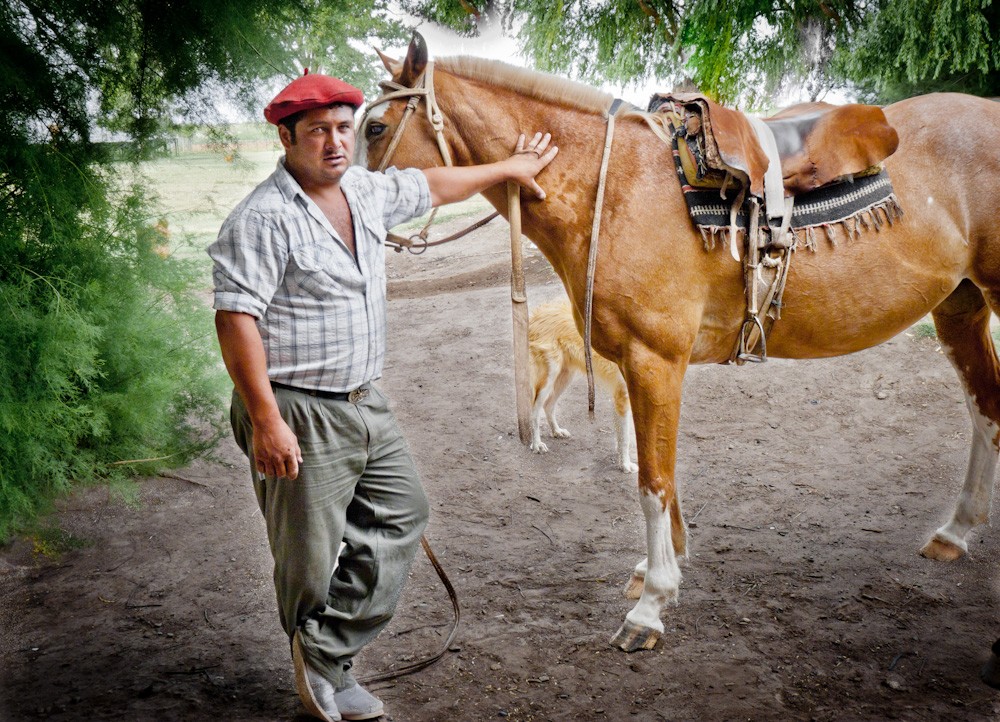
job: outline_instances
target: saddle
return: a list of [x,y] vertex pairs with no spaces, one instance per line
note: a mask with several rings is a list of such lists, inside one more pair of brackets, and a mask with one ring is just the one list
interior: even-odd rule
[[[783,190],[786,197],[795,196],[866,171],[878,165],[894,152],[898,145],[898,136],[879,107],[857,104],[837,106],[821,102],[793,105],[762,121],[773,138],[780,161]],[[650,101],[648,112],[673,112],[683,116],[687,139],[699,136],[704,139],[705,168],[745,176],[751,193],[761,199],[765,196],[765,178],[770,161],[753,119],[738,111],[726,108],[698,93],[655,94]]]
[[[825,103],[802,103],[785,109],[769,118],[756,119],[722,106],[700,94],[654,94],[646,111],[671,130],[674,162],[690,212],[708,247],[714,247],[716,234],[728,235],[731,254],[744,268],[747,313],[729,362],[766,361],[766,337],[780,313],[789,264],[801,229],[809,247],[815,248],[813,227],[822,226],[832,240],[831,224],[840,223],[854,236],[860,224],[880,228],[879,211],[889,224],[902,215],[881,164],[898,147],[898,136],[879,107],[855,104],[836,106]],[[735,197],[726,198],[732,179],[737,187]],[[842,194],[842,181],[851,181],[851,192]],[[743,236],[742,255],[738,247],[738,236]],[[728,209],[717,202],[727,200]]]

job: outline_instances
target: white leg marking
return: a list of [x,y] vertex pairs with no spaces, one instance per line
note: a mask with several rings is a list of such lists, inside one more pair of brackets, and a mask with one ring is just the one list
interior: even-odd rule
[[571,434],[568,430],[560,426],[555,415],[555,408],[553,404],[551,411],[548,411],[547,416],[550,427],[551,435],[555,438],[570,438]]
[[550,396],[555,379],[550,368],[550,371],[545,383],[536,396],[531,412],[532,440],[530,446],[531,450],[536,453],[545,453],[549,450],[547,446],[540,438],[540,432],[541,414],[545,403]]
[[994,441],[1000,429],[994,422],[980,413],[973,397],[966,394],[967,405],[973,421],[974,430],[965,483],[960,493],[951,519],[936,532],[935,536],[954,544],[967,552],[966,534],[975,526],[988,521],[992,500],[993,486],[998,457],[998,453]]
[[647,563],[645,571],[643,591],[637,605],[625,616],[628,622],[663,633],[664,628],[659,616],[663,607],[668,603],[677,601],[681,576],[676,560],[671,537],[669,507],[664,508],[664,500],[660,496],[641,493],[640,502],[646,521],[647,543]]
[[966,385],[965,378],[949,348],[944,346],[962,381],[966,403],[973,425],[973,436],[965,482],[950,520],[935,532],[935,537],[956,545],[964,551],[968,550],[965,536],[975,526],[988,521],[990,512],[998,453],[996,441],[1000,436],[1000,427],[980,411],[975,399]]
[[555,438],[571,438],[570,432],[559,425],[556,416],[556,408],[559,398],[566,387],[568,380],[560,363],[550,359],[548,371],[553,383],[549,386],[549,393],[544,408],[550,428],[551,435]]

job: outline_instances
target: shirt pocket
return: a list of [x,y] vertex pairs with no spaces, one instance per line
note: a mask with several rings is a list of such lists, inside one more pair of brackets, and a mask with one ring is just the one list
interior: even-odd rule
[[306,296],[321,300],[342,296],[348,293],[351,285],[356,283],[352,276],[357,275],[346,264],[338,263],[335,253],[338,249],[331,249],[319,244],[306,244],[291,250],[292,263],[289,268],[288,288],[291,293],[300,292]]

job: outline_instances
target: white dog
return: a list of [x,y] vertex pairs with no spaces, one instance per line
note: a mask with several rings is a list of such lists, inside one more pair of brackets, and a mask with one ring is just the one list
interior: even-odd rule
[[[532,311],[529,321],[529,345],[532,367],[533,396],[531,449],[537,453],[548,452],[548,446],[540,440],[541,411],[544,410],[553,437],[568,438],[571,434],[557,423],[554,407],[575,374],[586,374],[583,340],[575,325],[568,299],[541,305]],[[631,412],[625,382],[616,364],[594,352],[592,358],[595,382],[606,389],[613,398],[615,406],[616,462],[619,469],[626,473],[638,472],[638,466],[630,460],[631,435]]]

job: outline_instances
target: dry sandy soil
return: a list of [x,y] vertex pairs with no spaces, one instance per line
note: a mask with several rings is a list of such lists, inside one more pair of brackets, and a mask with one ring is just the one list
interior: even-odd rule
[[[561,403],[562,419],[574,438],[551,441],[548,455],[532,455],[517,439],[513,400],[506,226],[499,220],[473,238],[414,257],[390,257],[391,347],[384,381],[424,477],[434,513],[426,535],[458,591],[462,614],[458,637],[442,661],[421,673],[374,685],[393,722],[507,720],[987,720],[1000,714],[1000,695],[979,683],[977,672],[998,632],[996,566],[1000,538],[989,529],[973,532],[969,557],[950,565],[924,560],[916,552],[951,509],[964,474],[970,429],[958,382],[934,340],[904,335],[862,354],[825,361],[772,361],[762,366],[692,368],[685,386],[678,471],[691,539],[679,606],[666,610],[663,644],[653,651],[626,655],[607,644],[629,607],[620,592],[645,547],[634,478],[613,468],[611,401],[599,396],[595,422],[587,419],[585,382],[578,378]],[[243,457],[227,440],[214,458],[142,483],[142,505],[131,509],[93,489],[66,500],[54,521],[83,544],[54,558],[36,554],[27,539],[0,550],[0,717],[4,720],[302,720],[286,644],[275,615],[269,552]],[[358,674],[376,674],[429,655],[441,647],[453,618],[448,598],[428,561],[420,555],[393,624],[358,660]],[[535,304],[562,293],[544,258],[528,249],[529,297]]]

